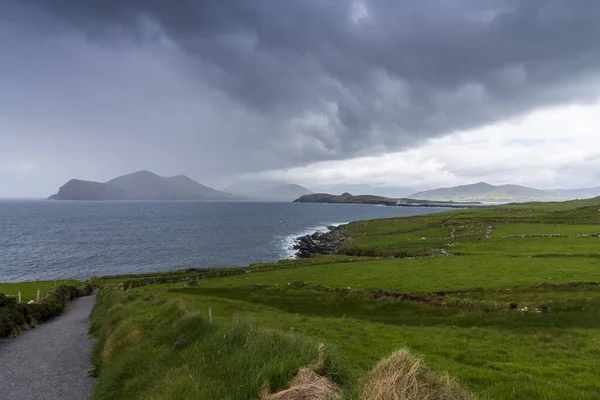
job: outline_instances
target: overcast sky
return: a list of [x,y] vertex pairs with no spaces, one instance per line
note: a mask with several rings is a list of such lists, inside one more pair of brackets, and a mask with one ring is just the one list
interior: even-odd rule
[[600,186],[600,3],[596,0],[418,0],[329,1],[325,0],[178,0],[173,2],[152,0],[0,0],[0,197],[46,197],[71,178],[105,181],[115,176],[146,168],[162,175],[185,174],[203,183],[220,186],[242,177],[282,179],[311,186],[348,182],[428,188],[476,182],[517,183],[545,188]]

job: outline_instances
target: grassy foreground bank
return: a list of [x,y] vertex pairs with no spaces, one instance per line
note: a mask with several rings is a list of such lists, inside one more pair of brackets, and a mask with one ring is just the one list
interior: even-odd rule
[[[467,399],[468,395],[449,377],[429,371],[415,358],[405,351],[398,352],[378,365],[360,385],[351,375],[348,361],[335,345],[316,341],[303,334],[271,329],[248,320],[238,323],[211,320],[194,308],[190,309],[184,302],[140,291],[124,292],[115,285],[107,285],[99,292],[97,304],[92,313],[91,333],[98,339],[94,349],[93,362],[98,379],[94,392],[94,399],[291,399],[323,399],[356,398],[368,400],[382,398],[419,392],[432,398],[449,399]],[[406,373],[395,376],[401,370]],[[397,385],[388,385],[395,380]]]
[[[473,399],[598,399],[600,391],[600,380],[597,375],[600,364],[600,246],[600,199],[560,203],[508,205],[483,209],[471,209],[412,217],[358,222],[347,225],[343,230],[354,239],[339,255],[253,266],[229,272],[189,270],[152,275],[102,278],[99,283],[122,283],[130,296],[145,296],[178,303],[184,309],[207,318],[210,307],[214,323],[231,327],[233,315],[236,311],[241,323],[256,324],[288,334],[291,326],[298,334],[335,346],[347,370],[343,384],[349,397],[356,397],[376,364],[401,348],[408,348],[415,354],[420,354],[432,372],[452,375]],[[300,368],[304,360],[291,368]]]
[[[353,399],[393,399],[397,393],[379,393],[378,387],[402,388],[406,399],[600,399],[600,234],[600,199],[559,203],[521,204],[352,223],[343,229],[353,240],[338,255],[223,270],[191,269],[160,273],[97,278],[91,282],[103,287],[92,315],[91,331],[98,340],[93,355],[98,379],[94,399],[140,398],[159,399],[200,398],[223,399],[271,398],[299,383],[298,371],[309,369],[321,386],[335,385],[335,395]],[[424,368],[408,354],[421,355]]]

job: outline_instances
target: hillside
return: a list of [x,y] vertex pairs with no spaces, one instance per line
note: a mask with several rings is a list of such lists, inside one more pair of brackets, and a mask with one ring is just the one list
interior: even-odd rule
[[314,193],[304,186],[278,181],[239,181],[241,182],[236,182],[224,188],[224,191],[255,200],[280,201],[291,201],[301,196]]
[[552,201],[564,199],[562,196],[537,189],[516,185],[502,185],[496,186],[483,182],[479,183],[446,188],[442,188],[415,193],[408,198],[441,201],[471,201],[504,202]]
[[58,193],[50,197],[51,200],[228,200],[237,199],[235,195],[219,191],[200,184],[188,177],[181,175],[170,177],[162,177],[148,171],[141,171],[118,177],[104,183],[78,180],[74,179],[69,181],[59,189]]

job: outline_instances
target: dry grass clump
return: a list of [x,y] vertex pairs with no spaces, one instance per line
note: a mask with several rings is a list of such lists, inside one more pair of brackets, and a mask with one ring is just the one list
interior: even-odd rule
[[263,393],[262,400],[337,400],[341,398],[339,387],[326,378],[317,374],[309,368],[302,368],[290,384],[290,388],[273,394]]
[[262,400],[336,400],[341,399],[341,389],[327,378],[319,374],[323,373],[324,365],[324,345],[320,344],[318,350],[318,357],[306,367],[299,370],[297,375],[290,384],[290,388],[273,394],[269,393],[268,388],[264,391],[261,397]]
[[420,358],[411,354],[408,350],[402,349],[395,352],[389,357],[381,360],[367,376],[358,398],[364,400],[469,400],[470,396],[461,388],[455,380],[446,374],[437,374],[428,370],[421,362]]

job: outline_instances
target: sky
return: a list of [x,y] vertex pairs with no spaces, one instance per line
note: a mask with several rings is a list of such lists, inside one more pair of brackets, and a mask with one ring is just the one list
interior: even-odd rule
[[185,174],[205,184],[220,187],[239,179],[275,179],[317,187],[347,182],[423,189],[484,181],[494,184],[513,183],[545,188],[600,187],[600,41],[600,3],[596,0],[418,0],[289,0],[178,0],[174,3],[152,0],[0,0],[0,197],[46,197],[71,178],[101,181],[146,168],[161,175]]

